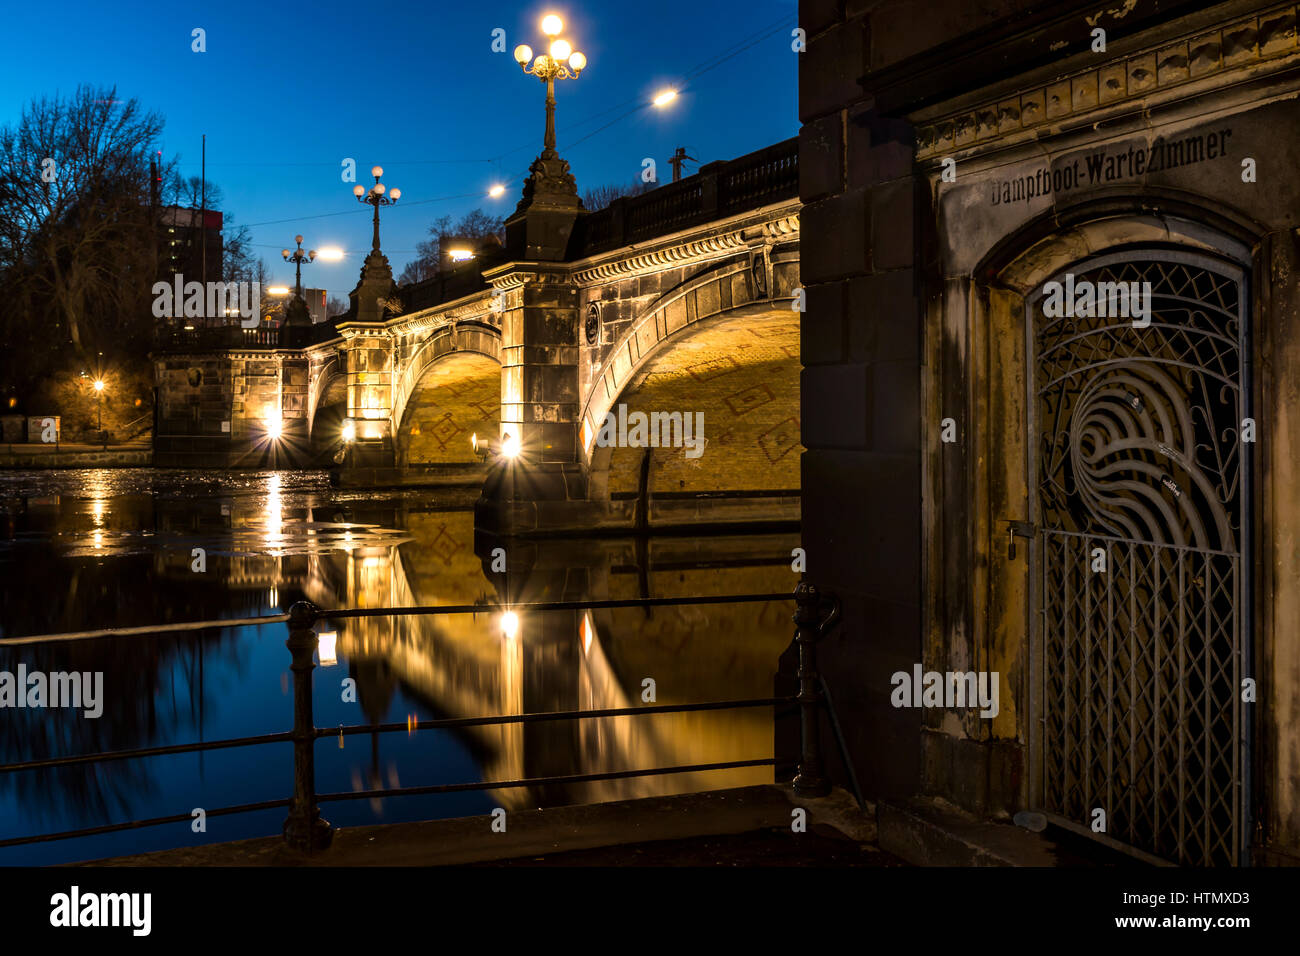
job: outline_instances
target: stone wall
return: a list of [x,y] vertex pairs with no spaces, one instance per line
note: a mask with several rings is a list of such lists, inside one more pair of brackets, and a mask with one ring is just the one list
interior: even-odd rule
[[[1289,416],[1295,358],[1297,186],[1293,176],[1298,14],[1293,4],[1136,3],[1104,12],[1074,2],[1037,10],[1026,4],[926,3],[924,17],[909,3],[806,2],[800,16],[810,42],[801,64],[803,275],[809,301],[802,334],[804,535],[811,579],[844,597],[844,624],[821,645],[823,662],[864,788],[879,798],[934,793],[983,815],[1001,817],[1033,804],[1041,702],[1036,702],[1034,544],[1022,539],[1017,558],[1007,548],[1007,521],[1031,519],[1036,483],[1025,322],[1028,299],[1058,270],[1114,250],[1172,250],[1240,264],[1252,302],[1247,337],[1252,389],[1243,408],[1258,417],[1261,439],[1243,452],[1252,477],[1243,563],[1256,577],[1236,606],[1251,613],[1239,662],[1271,691],[1240,711],[1246,738],[1240,772],[1252,775],[1253,855],[1258,862],[1294,860],[1300,847],[1300,793],[1297,788],[1300,655],[1294,654],[1295,526],[1299,511],[1292,464],[1299,457]],[[936,670],[991,670],[1002,674],[1002,712],[990,721],[947,710],[891,707],[891,674],[919,663]],[[1132,157],[1191,141],[1183,157],[1146,169]],[[1099,24],[1110,33],[1106,51],[1090,49],[1091,28]],[[1214,759],[1232,759],[1232,742],[1215,742]],[[1088,172],[1100,151],[1116,161]],[[953,442],[940,437],[948,417],[956,428]]]

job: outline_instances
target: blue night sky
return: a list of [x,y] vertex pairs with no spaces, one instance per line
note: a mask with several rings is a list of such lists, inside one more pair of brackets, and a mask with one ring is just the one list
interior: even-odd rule
[[[15,123],[24,105],[39,96],[71,93],[79,83],[116,87],[120,98],[135,97],[166,120],[165,138],[156,147],[177,158],[186,177],[200,172],[200,137],[207,133],[208,180],[222,188],[225,214],[252,228],[253,242],[277,279],[292,284],[293,275],[278,253],[300,231],[306,247],[338,246],[349,253],[341,263],[318,262],[304,269],[303,283],[343,297],[354,286],[370,237],[370,208],[357,202],[340,176],[342,159],[355,158],[361,183],[375,163],[384,166],[384,183],[402,190],[400,203],[381,212],[381,238],[396,275],[407,262],[432,221],[445,213],[456,218],[477,207],[502,217],[513,211],[527,167],[542,147],[545,87],[522,73],[509,52],[521,42],[542,53],[541,15],[554,11],[565,19],[564,37],[589,58],[581,78],[557,83],[558,149],[571,163],[580,191],[602,184],[629,183],[640,174],[643,157],[655,158],[661,183],[672,178],[667,159],[679,144],[702,163],[739,156],[797,133],[797,55],[790,50],[797,0],[720,0],[675,4],[629,0],[562,0],[558,2],[265,3],[231,2],[172,4],[71,2],[56,5],[8,4],[0,37],[0,123]],[[667,84],[684,91],[668,109],[646,108],[626,115]],[[207,53],[191,52],[191,29],[205,28]],[[491,52],[492,29],[505,28],[507,53]],[[495,180],[508,184],[507,195],[493,201],[485,193]],[[710,70],[698,70],[737,50],[736,55]]]

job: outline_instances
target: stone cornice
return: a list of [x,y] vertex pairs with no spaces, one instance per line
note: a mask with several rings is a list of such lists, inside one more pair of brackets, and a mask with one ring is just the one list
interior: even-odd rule
[[1016,94],[917,125],[917,160],[926,161],[1024,135],[1032,136],[1051,124],[1087,119],[1091,114],[1147,99],[1205,79],[1225,81],[1258,69],[1285,65],[1287,57],[1300,58],[1300,46],[1297,42],[1297,6],[1293,3],[1249,15],[1235,17],[1224,24],[1145,48],[1126,56],[1033,87]]
[[1122,45],[1123,37],[1151,29],[1158,30],[1174,19],[1196,15],[1221,4],[1221,0],[1124,0],[1123,4],[1098,4],[1093,0],[1060,0],[1047,4],[1019,5],[1018,9],[955,38],[864,74],[857,80],[882,116],[902,116],[952,99],[968,91],[982,89],[1040,69],[1067,70],[1091,56],[1091,28],[1099,26],[1108,31],[1115,46]]
[[572,269],[571,264],[560,262],[516,261],[483,272],[483,278],[492,285],[494,291],[507,291],[518,288],[527,282],[564,282],[569,280]]
[[732,255],[752,244],[757,237],[770,242],[798,239],[800,201],[792,200],[703,227],[661,238],[643,246],[632,245],[573,264],[573,280],[582,288],[603,282],[653,273],[695,262],[704,262]]

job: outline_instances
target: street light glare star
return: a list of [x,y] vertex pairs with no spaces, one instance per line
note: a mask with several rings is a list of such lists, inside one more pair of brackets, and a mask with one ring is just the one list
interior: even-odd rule
[[494,184],[489,190],[489,196],[492,198],[500,198],[506,191],[506,187],[501,184]]
[[323,260],[328,261],[336,261],[341,260],[344,256],[343,250],[335,247],[328,247],[318,252],[318,257]]
[[551,14],[544,17],[541,23],[542,32],[548,36],[558,36],[563,30],[564,25],[562,19],[557,15]]
[[519,622],[518,615],[512,611],[505,611],[501,617],[501,629],[505,637],[512,640],[517,636],[519,629]]
[[98,392],[102,392],[105,388],[105,384],[103,380],[98,379],[93,382],[94,389]]
[[678,95],[678,90],[669,88],[656,95],[653,100],[653,104],[657,107],[663,107],[675,100]]

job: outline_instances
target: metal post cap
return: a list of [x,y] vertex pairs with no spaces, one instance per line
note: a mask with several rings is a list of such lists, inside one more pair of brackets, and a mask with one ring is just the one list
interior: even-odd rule
[[304,629],[312,627],[317,617],[319,609],[309,601],[300,601],[294,603],[289,610],[289,623],[291,627]]

